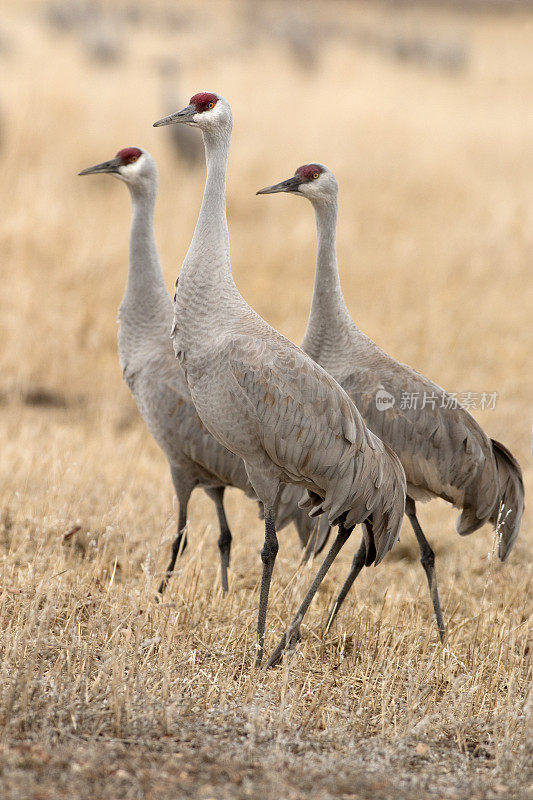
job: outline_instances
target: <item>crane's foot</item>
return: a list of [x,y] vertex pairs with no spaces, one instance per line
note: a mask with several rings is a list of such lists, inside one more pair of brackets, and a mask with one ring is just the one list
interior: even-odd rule
[[329,615],[325,626],[322,631],[322,638],[325,638],[328,634],[330,630],[339,608],[339,604],[337,600],[334,604],[332,609]]
[[222,570],[221,577],[221,583],[223,595],[225,596],[227,595],[229,590],[228,577],[227,570]]
[[435,619],[439,636],[441,643],[445,643],[446,629],[441,608],[436,575],[434,565],[434,559],[433,550],[428,558],[423,556],[421,560],[423,566],[426,572],[431,598],[433,606]]
[[437,598],[434,602],[434,607],[435,615],[439,637],[441,644],[444,644],[446,637],[446,627],[442,617],[442,613],[440,610],[440,603],[437,594]]
[[265,669],[269,669],[280,663],[286,650],[292,651],[301,640],[301,636],[300,629],[301,619],[299,620],[295,620],[283,635],[279,643],[270,656],[266,664]]
[[223,594],[225,595],[229,592],[228,569],[230,561],[230,553],[229,548],[226,552],[221,550],[221,582]]
[[262,665],[263,653],[263,646],[259,646],[257,650],[256,656],[254,664],[254,669],[258,670],[260,669]]
[[169,580],[171,573],[165,576],[162,580],[159,586],[157,594],[155,597],[156,602],[162,602],[163,595],[168,585]]

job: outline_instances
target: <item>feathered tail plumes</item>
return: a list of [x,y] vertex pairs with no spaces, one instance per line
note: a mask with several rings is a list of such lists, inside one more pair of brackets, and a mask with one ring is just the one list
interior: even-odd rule
[[[371,526],[363,526],[363,532],[366,539],[371,529],[377,554],[374,560],[375,565],[379,564],[386,554],[393,546],[399,537],[400,530],[405,509],[406,485],[405,473],[400,461],[396,455],[388,446],[383,445],[388,456],[386,472],[384,478],[379,502],[372,512],[371,519]],[[370,544],[367,540],[367,553],[370,552]]]
[[[342,517],[346,526],[353,526],[366,520],[370,523],[363,527],[367,548],[367,554],[372,554],[372,558],[367,562],[378,564],[393,546],[398,538],[405,509],[406,487],[405,473],[398,457],[389,447],[374,437],[377,447],[368,450],[369,463],[363,465],[355,458],[351,463],[353,469],[340,474],[338,484],[344,491],[336,493],[341,499],[332,510],[331,500],[327,495],[324,499],[309,491],[300,502],[300,507],[307,509],[312,517],[323,515],[318,529],[317,546],[313,552],[320,552],[329,537],[329,526],[338,524]],[[381,459],[375,456],[384,447]],[[362,473],[366,476],[363,482]]]
[[520,465],[507,448],[497,441],[492,440],[492,445],[497,467],[498,479],[500,488],[498,501],[490,520],[495,525],[498,535],[498,556],[503,562],[508,556],[518,535],[524,508],[524,489]]
[[474,482],[472,486],[468,487],[462,512],[456,522],[456,531],[463,536],[468,535],[481,527],[484,523],[491,522],[498,532],[498,555],[502,561],[506,559],[510,552],[518,535],[524,508],[524,490],[520,465],[507,448],[495,440],[491,440],[494,462],[486,465],[491,469],[491,492],[483,491],[483,481]]

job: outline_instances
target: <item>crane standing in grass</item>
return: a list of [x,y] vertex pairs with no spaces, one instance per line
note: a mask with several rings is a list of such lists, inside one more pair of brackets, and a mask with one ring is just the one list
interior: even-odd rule
[[[151,433],[167,457],[179,505],[178,529],[172,548],[171,560],[158,591],[162,594],[173,571],[178,554],[186,545],[186,527],[188,502],[194,487],[202,487],[215,504],[220,528],[219,546],[223,592],[228,590],[228,570],[232,537],[223,506],[224,491],[227,486],[237,487],[251,497],[255,497],[241,459],[219,444],[204,427],[193,405],[182,370],[175,358],[169,334],[173,319],[172,302],[167,290],[157,252],[153,226],[153,217],[157,192],[157,170],[155,162],[149,153],[137,147],[128,147],[118,152],[115,158],[84,170],[79,175],[109,174],[122,180],[128,186],[132,198],[133,210],[130,238],[130,259],[127,286],[119,311],[118,350],[123,376],[134,397],[142,417]],[[302,545],[306,544],[313,524],[309,517],[297,504],[303,492],[287,486],[277,507],[277,524],[281,528],[294,520]]]
[[[337,202],[338,186],[333,173],[321,164],[311,163],[298,168],[294,176],[280,183],[260,190],[258,194],[285,192],[294,193],[310,200],[315,210],[318,241],[317,261],[312,306],[302,348],[307,353],[340,383],[355,403],[369,428],[396,452],[404,468],[407,480],[406,513],[416,536],[428,582],[439,633],[442,639],[445,633],[434,566],[434,553],[422,530],[416,514],[415,501],[441,497],[462,511],[456,525],[458,533],[465,536],[490,521],[498,530],[498,555],[502,561],[507,558],[518,535],[524,506],[524,490],[519,463],[502,444],[489,438],[471,415],[441,388],[414,370],[390,357],[356,327],[346,307],[341,288],[336,253]],[[351,570],[328,619],[328,630],[349,589],[365,563],[366,546],[364,538],[354,558]],[[404,393],[421,398],[420,404],[402,406],[400,399]]]
[[326,513],[330,524],[339,525],[338,534],[289,629],[267,663],[269,667],[278,661],[288,640],[295,641],[303,617],[321,581],[356,523],[367,520],[368,552],[377,565],[397,539],[405,505],[405,477],[397,456],[367,429],[353,403],[339,385],[320,366],[258,316],[240,295],[232,278],[226,212],[226,170],[232,127],[231,108],[225,99],[214,93],[201,93],[192,97],[188,107],[157,122],[156,126],[181,122],[201,128],[206,152],[207,174],[204,196],[193,238],[181,271],[175,295],[173,336],[175,353],[184,370],[194,403],[204,424],[220,442],[243,458],[250,481],[265,510],[265,539],[261,555],[263,564],[258,621],[258,646],[256,664],[261,664],[270,583],[278,548],[274,510],[282,483],[290,483],[308,490],[307,506],[313,514]]

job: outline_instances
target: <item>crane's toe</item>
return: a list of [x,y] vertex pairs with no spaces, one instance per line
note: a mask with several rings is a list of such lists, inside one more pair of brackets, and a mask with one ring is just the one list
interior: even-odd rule
[[281,662],[284,652],[294,650],[296,646],[301,640],[300,626],[301,620],[298,621],[291,624],[291,625],[283,635],[279,643],[269,658],[264,669],[268,669],[275,666]]

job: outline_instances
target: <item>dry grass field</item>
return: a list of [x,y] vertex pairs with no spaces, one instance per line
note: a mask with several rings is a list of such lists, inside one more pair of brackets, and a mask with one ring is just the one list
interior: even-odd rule
[[[334,170],[340,183],[339,254],[345,295],[355,321],[386,350],[455,392],[499,392],[495,409],[472,411],[490,435],[508,444],[523,466],[527,495],[533,488],[531,453],[533,318],[533,15],[370,5],[335,0],[292,6],[274,2],[100,3],[117,58],[97,61],[77,5],[5,0],[0,21],[0,253],[0,794],[5,800],[211,798],[532,798],[531,515],[526,508],[521,537],[506,565],[499,564],[489,527],[462,541],[454,532],[455,511],[438,501],[421,508],[421,521],[434,547],[449,635],[444,647],[437,640],[425,580],[410,528],[381,566],[362,573],[328,637],[319,633],[360,537],[356,531],[325,581],[306,619],[298,653],[268,674],[252,670],[262,531],[253,503],[229,491],[228,513],[234,536],[229,596],[219,590],[216,520],[211,503],[198,491],[191,506],[190,543],[161,606],[152,602],[175,530],[176,507],[165,460],[144,427],[120,375],[116,352],[116,311],[125,285],[130,207],[126,189],[108,177],[78,178],[76,173],[132,143],[147,148],[157,160],[161,179],[155,231],[170,288],[191,238],[203,187],[203,170],[193,171],[175,157],[167,131],[150,127],[164,113],[158,63],[169,56],[180,60],[183,101],[199,90],[221,91],[232,103],[235,119],[228,183],[228,211],[235,278],[245,297],[271,323],[298,343],[305,328],[313,281],[315,234],[311,207],[292,197],[253,197],[256,189],[289,176],[299,164],[318,159]],[[317,567],[302,567],[293,529],[281,535],[268,623],[267,649],[275,645]],[[456,67],[403,54],[413,40],[461,50],[465,60]],[[285,34],[300,30],[317,61],[310,65]]]

